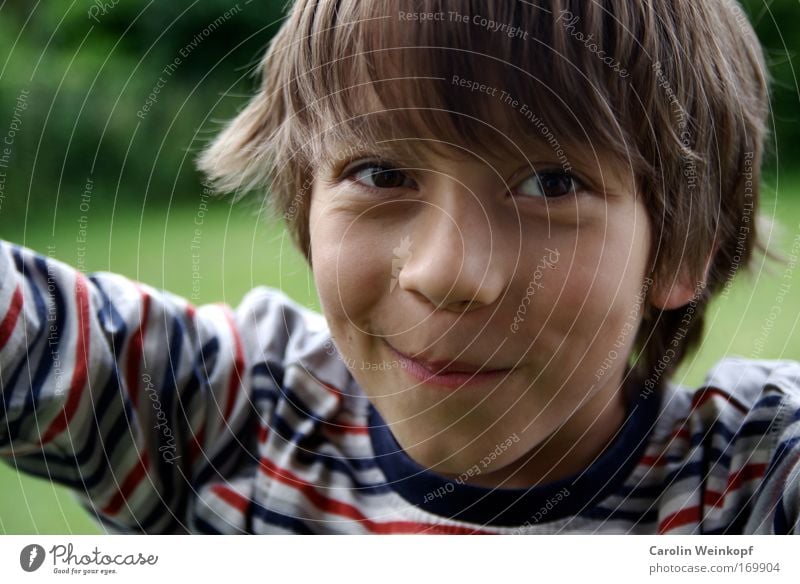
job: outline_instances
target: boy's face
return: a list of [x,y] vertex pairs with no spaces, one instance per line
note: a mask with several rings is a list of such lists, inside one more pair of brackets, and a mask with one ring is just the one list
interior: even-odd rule
[[570,157],[571,173],[547,149],[528,153],[530,163],[465,155],[457,160],[429,155],[423,167],[411,168],[401,160],[380,161],[366,157],[341,162],[315,176],[310,216],[313,271],[321,303],[342,359],[392,430],[400,445],[420,464],[444,474],[459,474],[490,457],[476,482],[490,484],[491,472],[519,468],[523,470],[504,486],[523,485],[538,475],[522,456],[542,445],[538,459],[554,467],[553,473],[575,471],[601,451],[621,423],[625,407],[619,388],[642,312],[641,297],[650,251],[650,225],[643,202],[625,168],[595,160],[581,163]]

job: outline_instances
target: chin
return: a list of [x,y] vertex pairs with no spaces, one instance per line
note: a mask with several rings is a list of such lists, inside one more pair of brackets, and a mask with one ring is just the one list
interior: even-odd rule
[[406,449],[406,453],[420,465],[431,471],[442,474],[453,474],[457,475],[464,472],[479,462],[479,458],[470,457],[468,452],[455,453],[451,450],[444,451],[438,448],[428,448],[424,446],[423,447]]
[[464,448],[462,442],[449,439],[445,436],[441,436],[407,447],[403,447],[404,451],[419,465],[436,473],[452,475],[459,475],[476,466],[480,468],[482,445],[476,442]]

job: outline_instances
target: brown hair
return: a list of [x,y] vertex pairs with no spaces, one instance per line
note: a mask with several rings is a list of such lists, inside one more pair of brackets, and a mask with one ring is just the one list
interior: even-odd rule
[[[702,283],[707,257],[712,254],[707,280],[691,303],[679,309],[660,311],[646,304],[635,350],[637,371],[658,385],[701,339],[704,311],[710,297],[724,287],[740,267],[747,266],[758,243],[756,217],[759,194],[759,175],[768,109],[766,72],[761,47],[735,0],[553,0],[549,2],[418,0],[401,8],[392,0],[297,0],[269,48],[260,67],[262,78],[260,91],[200,156],[199,166],[221,191],[268,191],[272,206],[283,215],[299,247],[310,261],[308,216],[311,180],[318,165],[384,148],[413,158],[419,150],[449,143],[486,151],[484,144],[520,156],[528,142],[544,143],[565,156],[577,144],[616,158],[631,168],[654,225],[651,264],[653,279],[667,286],[684,272]],[[516,104],[459,85],[453,77],[501,88]],[[526,104],[527,122],[511,115]]]

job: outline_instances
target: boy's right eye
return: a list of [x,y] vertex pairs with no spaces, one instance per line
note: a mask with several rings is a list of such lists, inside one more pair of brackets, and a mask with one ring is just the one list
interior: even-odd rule
[[389,165],[372,162],[368,162],[360,165],[345,173],[346,177],[367,188],[376,189],[411,188],[415,186],[413,180],[408,177],[405,173]]

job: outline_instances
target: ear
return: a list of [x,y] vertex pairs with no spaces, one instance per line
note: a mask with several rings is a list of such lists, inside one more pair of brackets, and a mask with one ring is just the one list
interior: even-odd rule
[[692,280],[691,276],[687,271],[682,269],[674,281],[669,281],[661,282],[655,277],[651,293],[650,300],[651,304],[658,309],[663,310],[671,310],[679,308],[691,302],[697,293],[697,288],[704,288],[707,284],[709,270],[713,256],[711,253],[707,258],[702,276],[702,280],[696,282]]

